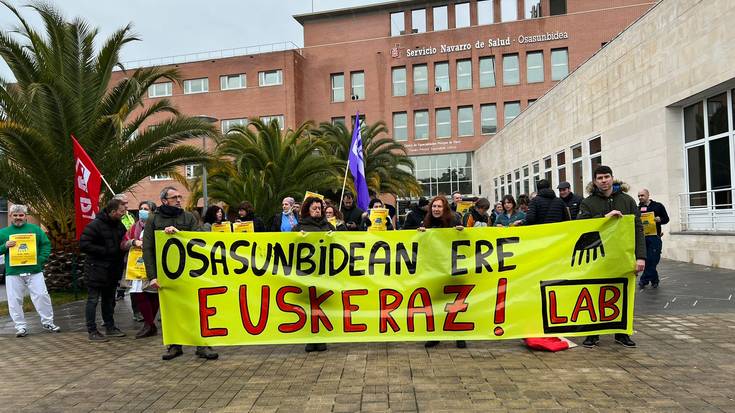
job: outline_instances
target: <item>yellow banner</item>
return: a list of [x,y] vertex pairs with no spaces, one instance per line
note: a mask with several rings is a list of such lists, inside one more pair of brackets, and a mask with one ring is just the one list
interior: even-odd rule
[[145,267],[143,259],[143,252],[141,248],[131,247],[129,251],[127,260],[125,278],[128,280],[143,280],[147,279]]
[[9,236],[9,240],[16,242],[15,246],[9,248],[9,264],[12,266],[33,266],[38,264],[36,237],[35,233],[27,233],[25,234],[14,234]]
[[211,233],[181,232],[171,235],[156,231],[156,250],[165,343],[193,345],[231,345],[320,342],[504,339],[561,335],[572,336],[603,333],[632,333],[633,305],[635,281],[634,232],[633,216],[524,227],[457,229],[429,229],[425,231],[274,233]]
[[653,212],[645,212],[641,214],[641,220],[643,224],[644,228],[644,236],[654,235],[658,235],[655,220],[655,216]]
[[255,232],[254,227],[254,222],[252,221],[247,221],[245,222],[235,222],[232,224],[233,230],[232,232],[238,233],[251,232]]
[[211,226],[211,232],[233,232],[229,221],[224,221],[220,223],[212,223]]

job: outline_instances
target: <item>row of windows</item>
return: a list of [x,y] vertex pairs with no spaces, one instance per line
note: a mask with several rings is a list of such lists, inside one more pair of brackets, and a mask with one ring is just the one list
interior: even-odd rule
[[431,197],[435,196],[441,193],[447,195],[457,191],[466,194],[472,193],[472,153],[455,153],[451,154],[416,156],[410,157],[415,166],[415,175],[418,181],[422,184],[424,196]]
[[[541,179],[545,179],[551,183],[552,187],[556,187],[560,182],[567,181],[571,183],[573,193],[584,197],[585,182],[592,179],[592,172],[598,166],[602,164],[601,143],[601,136],[586,141],[586,149],[581,142],[558,152],[554,155],[550,155],[507,173],[493,179],[495,200],[499,200],[505,195],[512,195],[517,198],[520,194],[529,194],[536,189],[536,183]],[[571,168],[571,174],[566,173]],[[568,158],[572,162],[567,162]]]
[[[247,87],[247,75],[244,73],[220,76],[220,91],[243,89]],[[209,78],[198,78],[196,79],[188,79],[183,81],[183,90],[184,94],[188,94],[205,93],[209,91]],[[279,69],[275,70],[258,72],[259,86],[261,87],[281,85],[283,82],[282,70]],[[173,82],[168,81],[154,84],[149,87],[148,92],[148,98],[154,98],[172,96],[173,92]]]
[[[410,33],[422,33],[428,30],[439,31],[446,30],[450,28],[459,28],[470,27],[473,23],[471,19],[471,8],[473,4],[469,2],[461,2],[453,4],[437,6],[429,9],[413,9],[407,16],[405,11],[390,13],[391,36],[397,36],[409,33],[406,29],[406,17],[410,17]],[[479,0],[474,3],[476,10],[476,25],[486,25],[498,22],[507,22],[519,20],[519,4],[523,5],[524,15],[526,19],[542,17],[544,15],[558,15],[566,13],[566,0],[549,0],[550,10],[547,14],[541,10],[541,0]],[[495,15],[495,2],[499,2],[500,15],[498,20]],[[450,22],[449,15],[449,7],[454,8],[454,20]],[[431,14],[431,20],[427,20],[427,12]]]

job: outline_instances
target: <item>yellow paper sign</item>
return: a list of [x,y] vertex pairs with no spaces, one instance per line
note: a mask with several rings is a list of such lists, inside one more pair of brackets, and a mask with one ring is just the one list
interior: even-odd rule
[[387,231],[388,210],[384,208],[374,208],[370,209],[369,216],[370,222],[371,220],[371,225],[368,229],[368,231]]
[[220,223],[215,223],[211,224],[211,232],[232,232],[232,230],[231,225],[229,221],[224,221]]
[[328,218],[328,222],[334,226],[336,229],[337,225],[337,218],[333,216],[334,217]]
[[305,200],[310,197],[318,198],[319,199],[324,200],[324,196],[320,194],[314,192],[308,191],[306,191],[304,196],[304,200]]
[[24,234],[14,234],[9,236],[9,240],[16,242],[15,246],[9,248],[10,259],[9,260],[11,266],[32,266],[37,265],[38,261],[36,245],[36,235],[33,233],[28,233]]
[[141,248],[133,247],[129,250],[127,261],[125,278],[128,280],[143,280],[147,279],[145,267],[143,259],[143,252]]
[[470,201],[459,201],[457,204],[456,212],[457,212],[462,215],[464,215],[473,205],[474,207],[474,202]]
[[635,281],[634,216],[630,215],[617,219],[594,219],[525,227],[496,228],[490,227],[459,231],[452,228],[417,231],[354,232],[256,233],[244,241],[235,234],[182,232],[171,235],[156,231],[157,264],[165,344],[208,345],[242,345],[283,343],[509,339],[550,336],[582,336],[591,334],[632,333]]
[[237,222],[233,223],[233,232],[239,233],[248,232],[255,232],[254,225],[253,221],[247,221],[245,222]]
[[644,228],[644,236],[654,235],[658,235],[655,220],[655,216],[653,212],[646,212],[641,214],[641,220],[643,224]]

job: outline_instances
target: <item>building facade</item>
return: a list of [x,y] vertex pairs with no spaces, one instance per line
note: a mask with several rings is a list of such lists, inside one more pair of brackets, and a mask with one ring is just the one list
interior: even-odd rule
[[488,166],[478,171],[478,182],[496,197],[506,193],[515,195],[531,190],[535,178],[544,177],[556,184],[564,180],[572,181],[574,193],[585,196],[585,185],[591,181],[593,168],[600,163],[611,166],[616,177],[630,184],[633,197],[643,188],[649,189],[652,199],[664,203],[672,222],[664,226],[663,255],[672,259],[725,268],[735,268],[735,210],[733,206],[735,165],[735,45],[731,40],[731,22],[735,20],[735,4],[727,0],[693,2],[686,0],[663,0],[550,91],[526,111],[475,152],[475,163]]

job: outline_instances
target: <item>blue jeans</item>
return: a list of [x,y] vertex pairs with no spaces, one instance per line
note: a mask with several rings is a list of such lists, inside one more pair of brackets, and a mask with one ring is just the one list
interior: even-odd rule
[[647,254],[645,262],[645,269],[639,281],[640,286],[645,286],[650,282],[653,284],[659,284],[659,276],[656,268],[660,260],[662,248],[662,239],[658,236],[645,236],[646,246],[646,250]]

